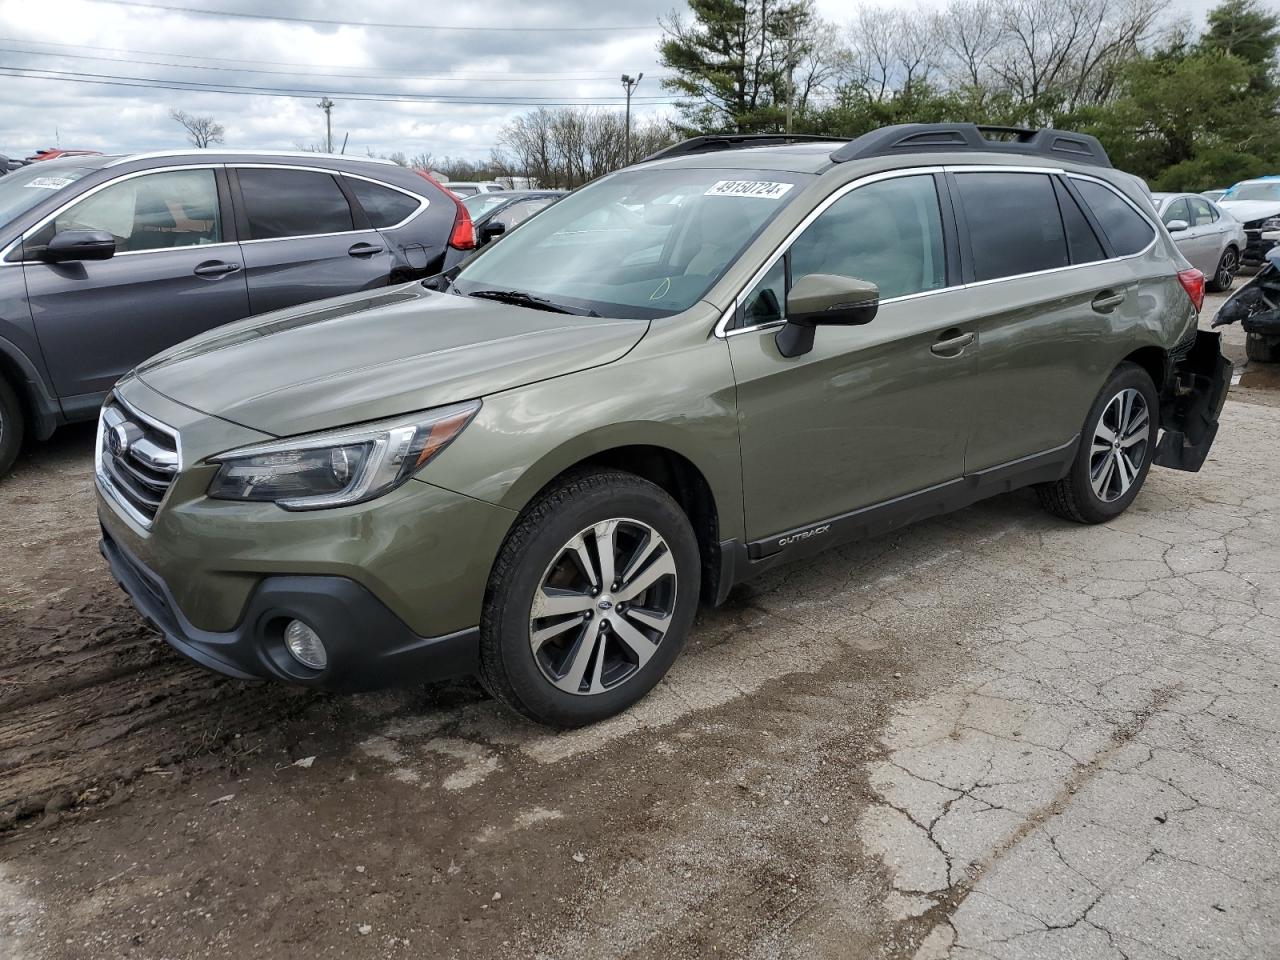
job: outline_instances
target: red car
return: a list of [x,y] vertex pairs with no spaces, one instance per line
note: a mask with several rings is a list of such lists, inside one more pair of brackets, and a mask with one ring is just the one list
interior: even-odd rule
[[98,156],[102,155],[100,151],[67,149],[43,149],[26,158],[27,163],[77,156]]

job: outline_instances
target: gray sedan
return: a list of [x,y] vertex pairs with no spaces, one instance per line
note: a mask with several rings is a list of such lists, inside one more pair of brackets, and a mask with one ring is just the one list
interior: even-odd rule
[[1155,193],[1152,198],[1158,212],[1179,249],[1191,264],[1200,270],[1206,277],[1208,289],[1221,292],[1230,289],[1238,272],[1246,240],[1243,225],[1209,199],[1197,194],[1171,193]]

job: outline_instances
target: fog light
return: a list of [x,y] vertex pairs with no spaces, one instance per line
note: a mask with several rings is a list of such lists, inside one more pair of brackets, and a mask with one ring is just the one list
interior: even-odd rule
[[285,644],[292,656],[305,666],[317,670],[323,670],[327,664],[327,654],[324,646],[316,632],[306,624],[298,620],[291,620],[284,630]]

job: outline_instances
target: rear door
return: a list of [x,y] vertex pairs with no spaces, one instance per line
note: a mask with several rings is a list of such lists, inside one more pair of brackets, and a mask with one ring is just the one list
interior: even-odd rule
[[252,312],[257,314],[306,302],[388,285],[393,260],[386,242],[372,226],[358,204],[353,204],[341,176],[320,169],[284,167],[272,165],[238,165],[232,169],[232,184]]
[[234,232],[225,175],[219,165],[131,173],[88,192],[27,234],[23,246],[28,251],[46,244],[57,232],[73,229],[107,230],[116,238],[116,254],[109,260],[51,264],[26,256],[23,269],[35,327],[55,387],[67,414],[74,417],[96,407],[117,379],[145,358],[214,326],[249,315],[246,280]]
[[1104,344],[1107,316],[1093,305],[1095,300],[1109,310],[1105,298],[1126,296],[1126,286],[1101,283],[1095,269],[1071,270],[1072,265],[1105,260],[1103,244],[1065,186],[1049,172],[1026,170],[955,170],[949,176],[966,228],[961,231],[968,283],[961,299],[978,330],[981,347],[973,423],[965,469],[970,475],[1032,457],[1066,457],[1092,399],[1092,380],[1086,376],[1096,344]]

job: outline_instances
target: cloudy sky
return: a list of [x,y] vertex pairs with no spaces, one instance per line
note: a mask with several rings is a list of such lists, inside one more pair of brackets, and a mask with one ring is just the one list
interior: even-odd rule
[[[333,113],[335,146],[349,134],[349,150],[484,158],[506,120],[539,104],[594,103],[621,106],[620,74],[645,72],[632,107],[637,115],[672,111],[655,57],[659,18],[683,0],[628,0],[626,4],[584,0],[480,0],[444,4],[405,0],[275,0],[270,5],[253,0],[0,0],[0,153],[22,156],[44,146],[83,147],[113,152],[186,145],[184,133],[167,115],[172,108],[215,117],[225,125],[227,146],[282,149],[324,141],[324,114],[315,104],[326,93],[337,103]],[[852,0],[818,0],[823,15],[839,23],[850,20],[860,5]],[[1174,0],[1169,8],[1200,17],[1211,0]],[[138,78],[193,84],[185,90],[138,88]],[[213,91],[226,86],[296,93],[290,97]],[[920,0],[880,0],[880,5],[916,7]],[[435,101],[394,102],[406,94]],[[263,19],[266,15],[326,22]]]

